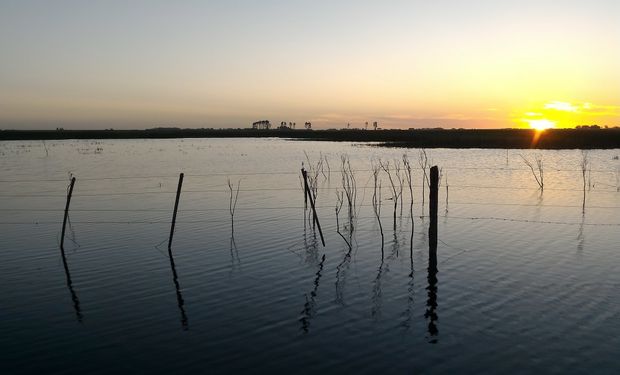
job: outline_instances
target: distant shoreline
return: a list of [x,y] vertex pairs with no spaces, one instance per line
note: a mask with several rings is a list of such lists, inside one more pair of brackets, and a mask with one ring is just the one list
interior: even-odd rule
[[346,142],[378,142],[380,146],[393,147],[430,148],[464,148],[539,149],[613,149],[620,148],[620,128],[600,129],[551,129],[538,133],[534,130],[525,129],[440,129],[388,130],[285,130],[276,129],[268,130],[240,129],[193,129],[157,128],[144,130],[0,130],[0,141],[33,140],[100,139],[164,139],[187,138],[277,138],[303,140]]

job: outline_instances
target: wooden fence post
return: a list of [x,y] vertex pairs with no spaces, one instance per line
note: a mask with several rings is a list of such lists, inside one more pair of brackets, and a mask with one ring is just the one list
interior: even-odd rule
[[180,196],[181,191],[184,177],[184,173],[180,173],[179,178],[178,186],[176,196],[173,214],[170,233],[168,247],[170,251],[174,233],[177,214]]
[[321,227],[319,222],[318,217],[315,206],[315,203],[310,191],[307,181],[307,172],[302,167],[301,171],[304,179],[305,184],[305,188],[308,200],[310,201],[311,207],[313,211],[313,219],[315,224],[317,225],[323,246],[325,247],[325,243]]
[[429,212],[430,217],[429,236],[429,263],[433,258],[436,263],[437,240],[437,224],[438,202],[439,178],[439,171],[437,166],[433,166],[430,170]]
[[66,228],[66,224],[68,219],[68,214],[71,200],[76,178],[72,176],[67,197],[66,205],[64,213],[64,218],[63,222],[62,229],[60,244],[61,249],[64,249],[64,241]]

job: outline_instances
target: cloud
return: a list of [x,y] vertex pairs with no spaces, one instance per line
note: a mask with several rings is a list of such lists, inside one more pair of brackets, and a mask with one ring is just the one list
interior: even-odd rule
[[552,109],[560,111],[574,112],[578,112],[578,107],[574,106],[570,103],[558,101],[555,101],[545,104],[544,108],[547,109]]
[[569,112],[595,116],[620,116],[620,106],[606,105],[596,105],[589,102],[585,102],[581,104],[574,104],[566,102],[558,101],[553,101],[544,105],[544,110],[551,110]]

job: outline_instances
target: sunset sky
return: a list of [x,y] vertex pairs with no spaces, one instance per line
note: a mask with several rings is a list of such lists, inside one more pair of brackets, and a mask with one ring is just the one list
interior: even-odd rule
[[434,127],[498,128],[503,127],[570,127],[582,124],[620,126],[620,0],[551,0],[321,1],[316,0],[258,1],[61,1],[0,0],[0,128],[146,128],[158,126],[199,127],[246,127],[256,120],[312,122],[315,128],[362,126],[365,121],[378,121],[382,128]]

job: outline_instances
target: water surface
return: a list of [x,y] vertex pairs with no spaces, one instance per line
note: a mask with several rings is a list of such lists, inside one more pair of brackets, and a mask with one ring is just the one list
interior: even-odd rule
[[[582,209],[581,151],[487,150],[427,150],[433,164],[444,168],[439,197],[437,271],[429,270],[428,197],[422,206],[423,176],[418,164],[419,149],[385,149],[348,143],[304,142],[269,139],[190,139],[174,140],[0,142],[0,248],[4,259],[0,264],[0,372],[4,374],[149,372],[154,373],[382,373],[615,373],[620,371],[620,225],[619,150],[591,151],[585,214]],[[413,219],[409,212],[410,195],[405,187],[402,216],[399,205],[394,229],[391,192],[387,175],[382,173],[382,221],[385,237],[383,258],[379,228],[372,209],[371,160],[399,161],[406,152],[414,168]],[[340,214],[340,230],[352,244],[351,250],[336,230],[336,191],[341,189],[340,156],[349,156],[358,186],[358,205],[351,235],[345,207]],[[299,169],[308,160],[315,166],[320,157],[328,159],[319,178],[317,208],[327,247],[323,247],[305,211]],[[63,259],[59,244],[69,176],[76,176]],[[179,175],[185,174],[172,250],[172,263],[166,246]],[[546,187],[542,193],[520,156],[532,158],[543,155]],[[232,233],[227,180],[241,184]]]

